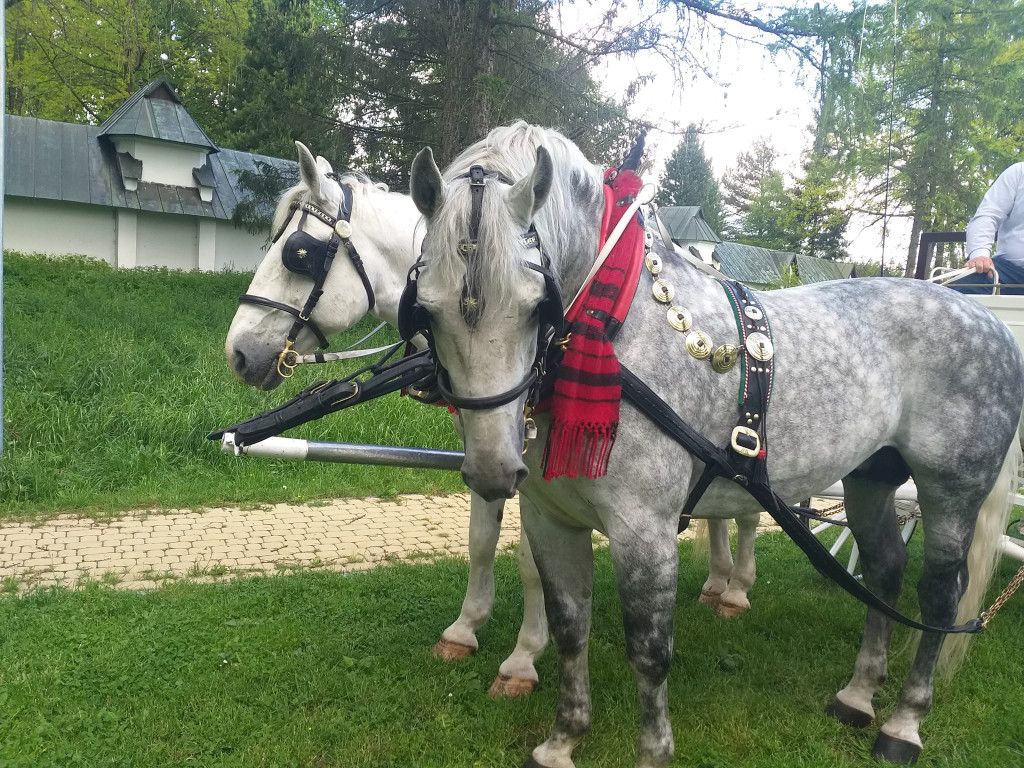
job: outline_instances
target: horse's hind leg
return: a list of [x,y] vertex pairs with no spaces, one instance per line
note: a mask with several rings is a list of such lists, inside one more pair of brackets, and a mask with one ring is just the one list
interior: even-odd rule
[[543,652],[548,640],[548,629],[544,603],[544,597],[539,574],[533,556],[528,536],[522,535],[520,542],[517,559],[524,590],[524,615],[516,646],[512,653],[500,666],[498,675],[488,691],[493,699],[499,696],[520,696],[529,694],[535,687],[539,679],[534,664]]
[[542,515],[531,500],[521,494],[520,503],[524,532],[529,538],[543,587],[544,600],[552,637],[559,655],[559,693],[554,730],[546,741],[537,746],[523,768],[575,768],[570,753],[591,727],[591,705],[589,687],[588,646],[591,618],[593,571],[593,548],[590,529],[572,528]]
[[469,532],[469,552],[470,564],[468,585],[461,612],[457,620],[445,630],[433,650],[435,656],[445,660],[462,659],[474,653],[479,648],[475,632],[487,621],[491,613],[494,597],[494,579],[493,572],[495,553],[500,531],[504,501],[487,502],[476,493],[472,493]]
[[[931,487],[926,495],[919,486],[924,536],[923,570],[917,588],[923,623],[941,627],[953,626],[956,622],[959,602],[967,583],[967,558],[974,534],[974,522],[984,496],[977,493],[957,493],[957,489],[943,488],[938,493]],[[931,707],[935,668],[945,636],[939,633],[923,632],[910,672],[902,687],[897,708],[885,723],[876,739],[872,754],[876,758],[899,764],[913,764],[923,748],[918,728]]]
[[637,752],[637,768],[655,768],[669,764],[673,755],[674,745],[668,706],[668,677],[673,647],[673,628],[678,566],[678,548],[674,520],[661,521],[652,518],[646,525],[634,516],[627,524],[610,527],[609,537],[626,637],[626,651],[637,683],[640,705],[641,731]]
[[721,596],[717,614],[725,619],[738,616],[751,607],[747,595],[755,580],[756,572],[754,553],[754,546],[760,514],[754,513],[736,518],[737,530],[736,557],[730,573],[728,587]]
[[[888,603],[895,604],[900,593],[907,556],[896,519],[894,496],[896,487],[893,483],[849,476],[844,479],[845,499],[849,524],[860,550],[865,584],[869,589]],[[865,627],[852,678],[825,711],[848,726],[866,727],[874,719],[873,696],[881,687],[887,677],[887,658],[894,622],[876,610],[868,609]]]

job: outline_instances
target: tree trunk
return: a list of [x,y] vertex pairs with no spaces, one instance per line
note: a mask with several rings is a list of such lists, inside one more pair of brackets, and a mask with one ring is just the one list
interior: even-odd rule
[[441,140],[438,159],[442,167],[451,161],[455,155],[471,143],[484,136],[492,127],[492,99],[487,89],[481,87],[480,76],[493,72],[493,52],[492,40],[494,19],[490,0],[446,0],[448,20],[447,52],[445,62],[445,76],[441,107]]
[[904,277],[913,277],[915,273],[919,240],[921,231],[923,217],[921,211],[924,202],[919,200],[914,210],[912,228],[906,263],[904,273]]
[[444,67],[444,83],[441,97],[440,112],[440,143],[437,160],[442,168],[451,161],[461,144],[459,133],[460,122],[464,119],[464,102],[467,88],[464,80],[465,70],[464,62],[466,43],[466,33],[462,0],[446,0],[447,21],[446,52]]

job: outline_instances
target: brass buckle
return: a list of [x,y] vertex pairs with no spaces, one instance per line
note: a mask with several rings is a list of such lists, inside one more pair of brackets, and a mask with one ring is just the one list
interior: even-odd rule
[[298,363],[298,355],[292,348],[294,340],[287,340],[284,349],[279,353],[277,363],[277,372],[283,378],[291,378]]
[[[752,458],[756,458],[760,452],[761,446],[760,438],[757,432],[750,428],[743,426],[736,426],[732,432],[731,441],[731,447],[734,451],[743,456]],[[755,448],[750,448],[740,445],[736,439],[741,435],[747,436],[753,438],[755,442]]]

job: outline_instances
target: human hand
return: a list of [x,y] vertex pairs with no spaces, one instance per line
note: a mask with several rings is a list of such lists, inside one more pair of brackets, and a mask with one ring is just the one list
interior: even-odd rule
[[966,267],[973,267],[977,273],[987,273],[989,277],[994,277],[994,267],[992,259],[986,256],[980,256],[969,260],[966,265]]

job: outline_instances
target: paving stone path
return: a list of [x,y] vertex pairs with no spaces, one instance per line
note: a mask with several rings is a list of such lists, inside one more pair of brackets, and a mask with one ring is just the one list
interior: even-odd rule
[[[235,509],[181,510],[164,513],[129,514],[109,522],[66,515],[43,523],[13,522],[0,524],[0,590],[10,592],[54,585],[74,586],[87,579],[131,589],[150,589],[175,579],[213,581],[246,574],[268,573],[301,568],[360,570],[394,559],[421,560],[441,555],[467,555],[469,511],[468,493],[438,497],[411,495],[390,499],[345,499],[296,505],[283,504],[248,510]],[[506,547],[520,539],[518,499],[507,502],[498,548]],[[769,518],[762,520],[762,528],[772,527]]]

